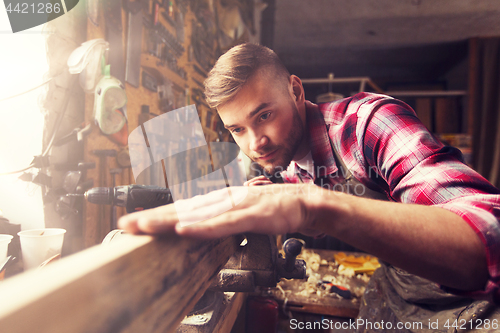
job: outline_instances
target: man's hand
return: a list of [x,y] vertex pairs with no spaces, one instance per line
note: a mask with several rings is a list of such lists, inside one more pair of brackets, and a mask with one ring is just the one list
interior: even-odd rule
[[265,185],[269,185],[273,184],[268,178],[263,175],[256,177],[249,180],[244,183],[244,186],[250,186]]
[[[189,199],[176,201],[176,203],[123,216],[118,222],[119,227],[131,233],[140,233],[157,234],[175,230],[179,235],[203,238],[216,238],[238,233],[249,232],[272,234],[281,234],[299,231],[305,233],[311,234],[311,227],[313,220],[311,213],[307,208],[306,201],[311,201],[312,197],[320,194],[324,190],[316,186],[301,184],[280,185],[239,187],[230,187],[231,197],[227,195],[227,188]],[[235,201],[239,203],[232,207]],[[312,232],[316,235],[321,232]]]
[[303,184],[293,184],[232,187],[184,200],[179,200],[172,204],[123,216],[118,223],[119,227],[131,233],[157,234],[176,230],[179,235],[200,238],[216,238],[246,232],[277,234],[299,232],[307,234],[329,234],[396,266],[449,287],[465,290],[477,290],[483,288],[488,278],[485,251],[481,241],[474,231],[459,215],[439,207],[373,200],[322,189],[318,186]]

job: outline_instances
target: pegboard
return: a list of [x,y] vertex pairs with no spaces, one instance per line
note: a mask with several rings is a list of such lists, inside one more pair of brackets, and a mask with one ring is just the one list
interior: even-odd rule
[[[110,173],[112,169],[122,169],[115,176],[115,186],[132,184],[136,183],[131,170],[127,165],[128,148],[123,139],[141,124],[155,117],[184,106],[195,104],[205,137],[206,142],[233,140],[228,131],[224,129],[223,125],[215,110],[209,108],[205,101],[203,93],[203,81],[220,54],[228,48],[227,39],[221,48],[220,30],[217,21],[217,8],[221,8],[220,1],[196,0],[142,0],[133,2],[116,0],[106,0],[101,2],[93,1],[94,7],[87,10],[87,40],[102,38],[111,43],[107,55],[107,62],[111,64],[111,75],[120,79],[124,85],[128,101],[126,106],[127,124],[119,139],[104,135],[97,127],[85,140],[85,161],[95,161],[98,168],[88,171],[87,178],[94,178],[94,186],[112,186],[112,177]],[[107,233],[116,227],[111,219],[112,207],[85,203],[83,233],[85,247],[100,243]],[[86,94],[85,107],[85,120],[91,122],[94,114],[94,94]],[[92,151],[105,149],[115,150],[120,157],[109,157],[104,161],[99,159]],[[233,44],[244,42],[248,34],[234,39]],[[124,208],[117,207],[117,217],[126,213]]]

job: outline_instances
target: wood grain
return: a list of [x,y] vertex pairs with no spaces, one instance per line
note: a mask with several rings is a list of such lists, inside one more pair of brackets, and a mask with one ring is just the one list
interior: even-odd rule
[[0,286],[0,326],[2,331],[11,333],[22,332],[52,333],[63,332],[173,332],[184,317],[203,294],[212,279],[236,249],[237,243],[233,237],[214,241],[204,241],[184,239],[171,235],[156,239],[149,236],[137,236],[125,235],[110,243],[93,247],[49,265],[43,269],[31,271],[6,280]]
[[247,293],[235,293],[233,297],[231,298],[231,302],[230,306],[226,307],[225,311],[221,314],[221,318],[218,322],[213,332],[216,333],[230,333],[242,307],[244,302],[246,301]]

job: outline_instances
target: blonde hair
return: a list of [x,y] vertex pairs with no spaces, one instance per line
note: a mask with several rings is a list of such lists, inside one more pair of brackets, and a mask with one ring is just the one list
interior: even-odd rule
[[211,108],[216,108],[234,98],[244,85],[260,70],[265,68],[271,72],[271,77],[275,77],[279,81],[288,83],[290,74],[274,51],[264,46],[251,43],[245,43],[233,47],[220,57],[208,75],[204,83],[206,101]]

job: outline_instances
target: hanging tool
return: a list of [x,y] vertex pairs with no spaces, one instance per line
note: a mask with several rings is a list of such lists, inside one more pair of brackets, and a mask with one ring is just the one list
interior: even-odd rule
[[127,62],[125,70],[125,80],[136,88],[139,87],[139,81],[141,70],[141,60],[142,38],[142,3],[129,2],[127,6],[128,11],[128,24],[127,47]]
[[106,169],[107,171],[107,157],[114,157],[117,155],[117,151],[113,149],[108,149],[104,150],[93,150],[92,153],[98,157],[99,157],[99,182],[100,186],[106,186],[107,184]]
[[207,76],[206,72],[204,71],[196,65],[194,64],[193,63],[193,68],[198,74],[204,78],[208,77]]
[[125,168],[130,168],[131,166],[130,157],[129,153],[128,148],[124,148],[117,152],[116,161],[116,162],[120,167]]
[[70,133],[63,136],[55,140],[53,144],[55,146],[60,146],[67,143],[74,141],[81,142],[85,136],[87,136],[92,130],[91,123],[89,123],[83,127],[79,127],[72,130]]
[[122,11],[121,0],[107,0],[102,2],[104,8],[105,26],[105,30],[106,39],[109,43],[109,63],[112,67],[112,75],[122,82],[125,82],[125,66],[122,35]]
[[147,89],[153,92],[157,92],[158,90],[158,85],[163,83],[159,83],[158,77],[152,73],[151,69],[147,68],[143,68],[142,75],[142,86]]
[[87,41],[83,43],[71,53],[67,61],[68,69],[71,74],[79,74],[79,82],[84,91],[88,93],[92,93],[101,76],[101,59],[106,56],[106,51],[109,47],[109,43],[103,39],[100,38]]
[[103,134],[110,135],[120,132],[124,127],[127,122],[126,111],[127,98],[124,85],[116,78],[110,75],[110,65],[106,65],[104,56],[101,61],[101,65],[103,77],[99,81],[95,88],[94,111],[94,118]]
[[[107,186],[107,157],[116,157],[117,151],[113,149],[108,149],[106,150],[93,150],[92,153],[99,157],[99,182],[100,186]],[[98,222],[101,227],[104,228],[105,218],[105,212],[103,207],[99,207],[99,220]]]
[[94,26],[99,26],[98,19],[99,18],[100,4],[99,0],[87,0],[86,3],[86,10],[87,16],[91,22]]
[[81,211],[80,202],[76,202],[75,198],[68,197],[67,193],[83,193],[94,186],[94,182],[93,179],[86,179],[86,170],[95,168],[96,163],[92,162],[81,162],[77,164],[72,163],[58,164],[54,165],[56,170],[71,170],[66,172],[63,181],[62,188],[57,189],[53,189],[50,195],[57,198],[55,209],[61,216],[64,219],[77,214]]
[[125,78],[127,82],[135,87],[139,87],[142,40],[143,14],[142,10],[143,6],[140,2],[125,2],[125,8],[128,12],[128,24],[127,47],[126,67]]

